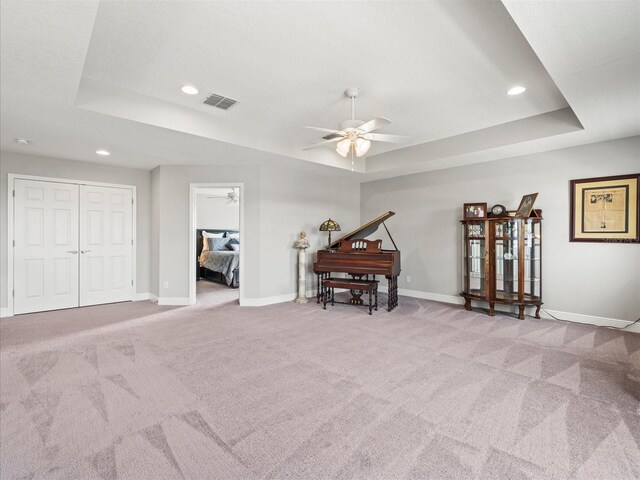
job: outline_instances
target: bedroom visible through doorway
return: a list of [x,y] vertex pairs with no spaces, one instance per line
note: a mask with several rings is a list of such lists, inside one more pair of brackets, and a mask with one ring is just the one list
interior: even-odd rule
[[211,304],[215,305],[233,302],[238,303],[241,280],[240,273],[240,250],[241,240],[240,221],[241,185],[227,185],[222,186],[197,186],[193,195],[195,202],[194,208],[195,238],[194,246],[196,263],[195,276],[195,290],[197,303]]

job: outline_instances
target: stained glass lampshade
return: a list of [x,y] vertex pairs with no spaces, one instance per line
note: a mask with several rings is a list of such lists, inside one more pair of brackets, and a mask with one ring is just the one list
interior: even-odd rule
[[341,231],[339,224],[330,218],[329,219],[323,222],[319,228],[319,231],[325,231],[329,232],[328,243],[330,246],[331,242],[331,232],[334,231]]

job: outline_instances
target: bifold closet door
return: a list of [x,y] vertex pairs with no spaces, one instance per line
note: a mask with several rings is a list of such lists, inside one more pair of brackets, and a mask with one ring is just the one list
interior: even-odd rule
[[80,185],[80,276],[79,305],[83,306],[131,300],[133,288],[133,275],[132,260],[133,246],[132,217],[132,193],[131,189],[121,188]]
[[16,179],[14,185],[15,196],[14,207],[14,314],[60,309],[78,306],[79,260],[78,237],[79,185],[39,181],[22,180]]

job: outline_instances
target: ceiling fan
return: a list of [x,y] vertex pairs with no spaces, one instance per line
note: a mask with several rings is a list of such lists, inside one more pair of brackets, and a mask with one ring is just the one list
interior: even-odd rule
[[217,198],[226,199],[226,203],[230,205],[234,204],[238,204],[240,196],[239,191],[236,187],[232,187],[230,192],[229,192],[225,195],[212,195],[205,197],[208,198]]
[[356,87],[351,87],[344,92],[345,96],[351,99],[351,119],[342,122],[339,130],[316,127],[304,127],[329,133],[330,134],[323,137],[324,141],[305,147],[304,150],[330,144],[337,142],[336,149],[337,153],[346,158],[350,152],[353,160],[353,154],[357,157],[361,157],[367,153],[371,145],[371,141],[375,141],[397,143],[402,143],[410,139],[410,137],[375,133],[370,133],[392,122],[386,118],[382,117],[378,117],[366,122],[355,119],[355,100],[359,94],[359,89]]

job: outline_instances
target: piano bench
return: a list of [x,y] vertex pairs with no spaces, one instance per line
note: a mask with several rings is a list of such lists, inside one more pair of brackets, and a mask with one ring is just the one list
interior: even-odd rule
[[[369,311],[369,315],[372,315],[372,309],[378,310],[378,280],[367,280],[344,278],[325,278],[322,283],[322,289],[323,309],[326,310],[326,306],[329,296],[332,306],[336,303],[355,305],[364,305],[360,297],[364,292],[368,292],[369,301],[368,305]],[[352,291],[353,297],[350,302],[335,302],[334,288],[342,288]],[[358,291],[362,293],[354,294],[353,291]],[[371,301],[375,297],[375,304]]]

